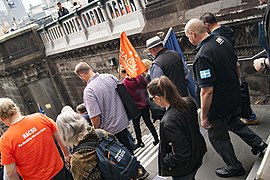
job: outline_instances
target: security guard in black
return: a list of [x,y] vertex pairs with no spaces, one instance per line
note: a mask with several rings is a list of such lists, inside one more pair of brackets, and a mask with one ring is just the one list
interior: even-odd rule
[[199,44],[196,49],[198,52],[195,58],[194,67],[193,65],[195,77],[197,84],[199,90],[202,87],[213,87],[213,96],[211,105],[209,111],[208,115],[209,121],[219,118],[225,117],[229,114],[235,111],[235,109],[239,107],[240,103],[240,86],[237,71],[236,65],[237,61],[237,57],[231,44],[228,40],[220,36],[210,35]]

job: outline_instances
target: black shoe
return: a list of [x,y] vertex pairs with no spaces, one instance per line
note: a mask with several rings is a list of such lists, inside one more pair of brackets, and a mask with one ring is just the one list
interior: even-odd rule
[[158,139],[154,141],[153,144],[155,146],[159,143],[159,139]]
[[254,154],[252,155],[257,155],[263,152],[266,148],[268,145],[264,142],[262,141],[258,144],[260,145],[257,145],[251,149],[251,152]]
[[149,175],[149,174],[142,165],[139,165],[138,169],[137,180],[142,180],[146,179]]
[[139,144],[134,144],[134,146],[132,146],[132,149],[135,150],[139,148]]
[[145,144],[143,142],[139,142],[141,143],[138,143],[139,147],[143,148],[144,146],[145,148]]
[[230,177],[237,176],[241,176],[245,174],[245,172],[244,168],[242,168],[238,171],[232,172],[228,171],[225,167],[220,168],[216,169],[215,173],[216,173],[217,176],[222,177]]

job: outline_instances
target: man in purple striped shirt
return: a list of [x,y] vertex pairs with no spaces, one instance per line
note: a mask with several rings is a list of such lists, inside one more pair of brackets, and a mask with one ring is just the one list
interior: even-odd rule
[[84,90],[83,99],[89,116],[95,129],[98,128],[103,129],[110,133],[115,135],[119,141],[127,147],[131,153],[133,153],[128,140],[127,134],[128,118],[123,104],[116,90],[118,80],[115,76],[108,74],[101,74],[95,73],[89,65],[84,62],[82,62],[75,66],[75,72],[81,79],[88,84]]
[[[118,140],[133,154],[134,154],[129,142],[128,137],[128,132],[127,128],[128,124],[128,118],[123,104],[121,99],[116,90],[118,80],[115,76],[108,74],[101,74],[95,73],[91,67],[86,62],[82,62],[77,64],[74,71],[81,79],[87,83],[87,85],[84,91],[83,99],[89,116],[95,129],[98,128],[103,129],[110,133],[115,135]],[[144,167],[140,165],[138,171],[137,179],[142,180],[148,177],[149,173],[146,171]]]

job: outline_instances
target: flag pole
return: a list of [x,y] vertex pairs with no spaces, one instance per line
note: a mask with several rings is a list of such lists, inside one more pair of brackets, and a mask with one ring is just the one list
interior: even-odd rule
[[[120,81],[120,67],[121,65],[120,60],[119,58],[118,69],[118,78]],[[121,36],[124,31],[123,32],[123,27],[121,30],[120,37],[120,42],[121,40]],[[120,51],[121,50],[120,48],[122,47],[119,47]],[[121,44],[121,43],[122,42],[118,43]],[[120,53],[122,52],[118,52]],[[119,44],[119,46],[120,46],[120,45]]]
[[171,32],[173,30],[172,27],[170,27],[163,41],[164,43],[165,44],[168,39]]

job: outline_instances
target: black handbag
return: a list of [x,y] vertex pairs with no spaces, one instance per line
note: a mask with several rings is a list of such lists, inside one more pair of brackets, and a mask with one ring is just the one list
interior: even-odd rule
[[152,100],[148,99],[148,101],[149,109],[150,109],[153,121],[154,122],[157,120],[161,120],[166,111],[166,109],[159,106],[154,102]]
[[118,93],[122,101],[128,116],[128,118],[131,118],[136,119],[141,113],[140,109],[137,106],[133,99],[127,91],[124,85],[122,84],[117,84],[117,86],[116,90]]

